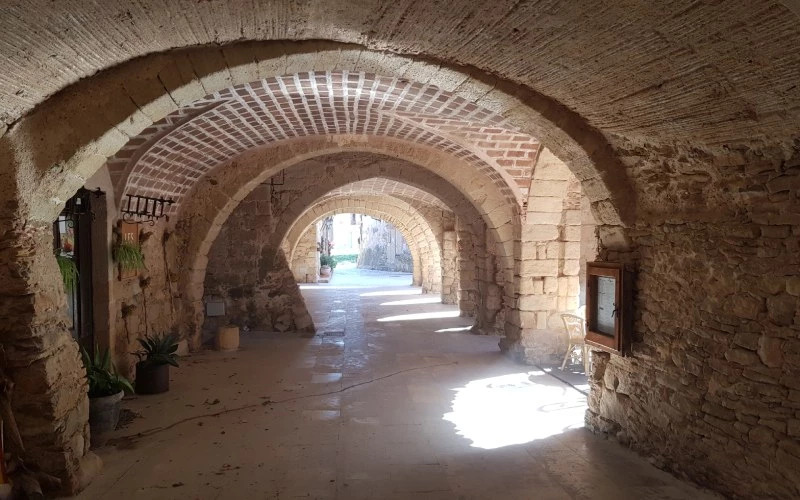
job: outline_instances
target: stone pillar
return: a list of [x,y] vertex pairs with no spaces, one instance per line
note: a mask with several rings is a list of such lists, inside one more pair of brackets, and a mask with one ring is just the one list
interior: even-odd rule
[[412,286],[418,286],[423,288],[423,293],[425,293],[423,280],[422,263],[418,253],[415,254],[412,254]]
[[[556,312],[561,313],[565,312],[572,313],[576,312],[579,306],[580,279],[583,233],[581,203],[581,191],[579,182],[574,178],[569,181],[563,204],[562,223],[559,228],[560,236],[559,267]],[[558,330],[564,327],[559,314],[550,314],[548,318],[548,328]],[[584,260],[587,254],[583,252]],[[585,270],[585,259],[583,263]]]
[[425,239],[425,234],[420,226],[416,226],[411,231],[411,237],[416,239],[416,241],[425,241],[426,243],[417,247],[420,254],[421,265],[423,268],[423,293],[441,293],[442,276],[441,273],[441,258],[440,251],[435,248],[430,241]]
[[585,294],[586,286],[586,264],[597,259],[599,247],[599,243],[597,235],[597,223],[592,212],[591,203],[586,196],[581,196],[580,246],[578,290],[578,301],[579,307],[585,306],[586,300]]
[[474,316],[478,300],[478,293],[476,268],[477,256],[472,234],[463,227],[463,222],[457,219],[456,224],[457,266],[457,273],[459,277],[457,294],[459,308],[462,316]]
[[80,473],[81,465],[89,458],[96,462],[96,457],[89,452],[88,401],[85,371],[80,358],[77,344],[70,336],[66,322],[66,306],[62,282],[53,254],[52,225],[39,222],[27,222],[18,219],[2,221],[0,233],[0,288],[3,297],[0,301],[0,340],[3,368],[13,382],[12,407],[26,449],[25,462],[62,479],[62,491],[69,493],[76,491],[85,480]]
[[457,233],[453,230],[448,231],[444,231],[442,238],[442,254],[441,265],[442,287],[441,295],[443,304],[458,304],[460,295],[459,284],[457,269],[458,262],[457,249]]
[[[511,349],[520,360],[537,364],[550,364],[558,362],[565,352],[567,341],[560,315],[564,312],[575,313],[578,307],[581,248],[581,226],[580,185],[565,165],[550,154],[546,154],[537,163],[529,194],[527,210],[521,226],[521,235],[517,245],[515,276],[516,289],[515,310],[510,317],[505,348]],[[510,332],[519,334],[515,342]]]
[[299,240],[292,254],[291,263],[291,269],[295,280],[299,283],[316,283],[319,275],[319,253],[317,247],[317,231],[316,224],[311,224],[303,234]]

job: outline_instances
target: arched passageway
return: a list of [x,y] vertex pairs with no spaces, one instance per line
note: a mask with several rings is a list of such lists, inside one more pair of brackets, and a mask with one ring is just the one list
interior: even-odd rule
[[[453,226],[423,233],[424,248],[456,246],[459,309],[473,311],[481,333],[498,335],[501,349],[520,361],[543,364],[564,353],[560,314],[580,307],[587,289],[586,260],[623,265],[635,273],[628,355],[595,352],[586,420],[590,428],[613,436],[673,469],[733,496],[797,496],[796,396],[798,324],[798,96],[795,84],[800,45],[796,8],[778,1],[609,5],[601,1],[572,5],[461,2],[455,8],[399,2],[354,10],[344,3],[221,5],[74,2],[43,7],[35,3],[11,6],[0,20],[0,54],[9,70],[0,81],[0,167],[2,308],[4,371],[15,387],[8,403],[18,422],[27,464],[60,477],[63,492],[84,487],[96,462],[90,450],[86,389],[53,251],[69,255],[70,238],[54,237],[53,223],[68,211],[79,188],[100,188],[82,244],[92,250],[91,279],[83,275],[96,340],[111,349],[122,373],[131,373],[136,339],[151,331],[174,331],[190,351],[201,348],[208,282],[221,279],[212,263],[223,245],[249,266],[253,287],[267,278],[297,286],[280,249],[285,236],[303,237],[292,225],[329,192],[376,177],[404,183],[440,200],[453,216]],[[154,225],[127,225],[128,195],[171,200]],[[115,245],[137,239],[147,265],[134,274],[122,272],[112,258]],[[259,223],[239,225],[250,210]],[[298,184],[283,192],[284,176]],[[396,198],[416,209],[416,198]],[[354,195],[340,190],[329,201]],[[429,222],[435,213],[417,210]],[[301,331],[310,321],[288,326]]]
[[422,286],[423,292],[441,292],[441,250],[439,243],[441,236],[440,227],[438,238],[419,212],[401,200],[390,200],[361,195],[362,196],[349,196],[342,199],[330,198],[312,207],[312,212],[306,214],[296,221],[293,228],[285,237],[285,241],[290,247],[292,259],[297,251],[297,244],[307,229],[315,225],[323,218],[337,214],[354,213],[373,216],[393,224],[403,235],[405,241],[409,242],[414,266],[412,284]]
[[[279,189],[274,178],[261,184],[242,201],[220,228],[209,253],[203,303],[219,300],[226,302],[228,314],[203,321],[205,333],[209,334],[222,324],[231,322],[252,328],[305,329],[311,325],[294,281],[308,281],[306,272],[302,280],[292,271],[297,247],[304,234],[322,218],[339,213],[363,213],[387,220],[401,230],[412,248],[414,281],[425,292],[441,294],[443,302],[457,304],[463,315],[476,317],[475,331],[502,331],[500,293],[494,277],[486,270],[495,265],[497,251],[503,252],[502,247],[492,243],[491,232],[470,201],[442,179],[413,164],[385,156],[360,153],[339,153],[304,161],[281,172]],[[305,244],[316,272],[316,243]],[[283,302],[295,304],[289,313]],[[273,310],[269,317],[258,311]],[[492,254],[485,251],[487,243]]]

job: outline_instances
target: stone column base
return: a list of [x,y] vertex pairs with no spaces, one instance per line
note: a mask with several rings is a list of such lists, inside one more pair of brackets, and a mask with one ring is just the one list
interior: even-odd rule
[[500,349],[518,362],[533,365],[545,365],[560,364],[566,351],[566,340],[564,331],[553,329],[531,330],[522,329],[519,339],[511,339],[505,336],[499,343]]

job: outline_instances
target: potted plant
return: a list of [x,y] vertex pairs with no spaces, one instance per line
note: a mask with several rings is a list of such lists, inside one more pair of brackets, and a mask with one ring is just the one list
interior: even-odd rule
[[336,266],[336,262],[332,256],[323,254],[320,257],[320,277],[331,277],[332,271]]
[[151,336],[146,335],[144,339],[137,339],[143,348],[135,353],[139,359],[136,365],[136,394],[156,394],[165,392],[169,390],[169,365],[178,367],[176,352],[178,348],[177,338],[173,335]]
[[114,246],[112,254],[113,259],[120,267],[121,271],[133,271],[145,268],[144,257],[141,247],[137,244],[126,241],[121,241]]
[[74,289],[78,279],[78,271],[74,260],[68,256],[56,251],[56,258],[59,268],[64,286],[67,293]]
[[105,433],[114,430],[118,424],[121,401],[126,391],[132,393],[133,388],[130,382],[124,377],[118,374],[111,360],[109,350],[105,349],[101,354],[96,345],[92,356],[81,346],[81,353],[86,370],[89,389],[90,410],[89,419],[91,434],[95,442],[100,442],[100,437]]

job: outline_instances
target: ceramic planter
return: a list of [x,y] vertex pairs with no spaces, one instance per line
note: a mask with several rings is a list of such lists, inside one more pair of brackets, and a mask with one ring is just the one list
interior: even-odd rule
[[135,388],[137,394],[157,394],[165,392],[169,390],[169,364],[152,365],[145,363],[137,363],[136,368],[136,375]]
[[93,444],[101,445],[105,442],[104,435],[116,429],[119,420],[121,401],[124,395],[123,390],[118,393],[113,395],[93,398],[88,399],[90,403],[89,420],[91,437]]
[[224,351],[234,351],[238,349],[240,340],[239,329],[237,326],[233,325],[219,327],[215,341],[217,350]]

